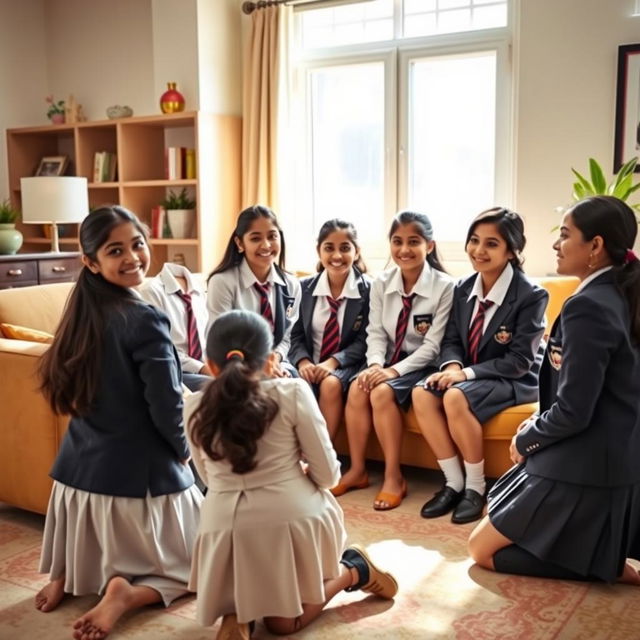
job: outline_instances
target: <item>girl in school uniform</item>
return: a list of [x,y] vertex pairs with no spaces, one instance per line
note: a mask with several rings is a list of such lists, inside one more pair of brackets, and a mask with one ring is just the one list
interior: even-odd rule
[[[207,339],[207,360],[215,378],[204,390],[187,398],[185,414],[194,463],[209,489],[204,502],[189,585],[197,592],[197,620],[207,626],[224,616],[217,638],[249,639],[251,622],[263,618],[269,632],[286,636],[307,626],[340,590],[361,590],[385,598],[393,598],[398,589],[394,577],[376,567],[363,549],[354,545],[344,550],[346,536],[341,508],[327,489],[338,479],[339,465],[319,409],[308,384],[302,379],[267,378],[263,375],[273,355],[271,329],[263,318],[250,311],[231,311],[220,316],[214,323]],[[308,461],[306,474],[300,464],[301,455]]]
[[45,522],[40,571],[49,573],[51,582],[36,595],[35,607],[46,613],[54,609],[65,594],[102,594],[101,602],[75,622],[73,636],[77,640],[100,640],[106,636],[123,613],[144,605],[161,602],[166,605],[188,592],[187,582],[202,498],[188,464],[190,455],[183,427],[181,373],[177,353],[171,341],[167,315],[142,300],[133,289],[142,283],[150,261],[145,229],[134,215],[120,206],[99,208],[87,215],[80,228],[83,266],[53,341],[40,363],[41,389],[56,413],[72,415],[52,471],[54,482]]
[[520,255],[525,246],[524,223],[518,214],[503,208],[494,208],[483,212],[474,219],[467,233],[466,251],[476,273],[456,284],[453,306],[442,344],[440,371],[430,375],[412,391],[413,404],[417,421],[445,476],[445,486],[422,507],[421,514],[424,518],[439,517],[453,510],[452,522],[458,524],[480,519],[485,501],[485,486],[482,423],[509,406],[535,401],[537,397],[537,377],[542,357],[540,342],[544,328],[544,314],[548,300],[547,292],[529,281],[522,272]]
[[367,333],[367,366],[350,385],[345,415],[351,462],[351,467],[332,491],[337,497],[352,489],[365,488],[369,483],[365,462],[366,444],[373,424],[385,458],[384,483],[373,504],[378,511],[396,508],[408,492],[400,467],[400,452],[403,428],[401,408],[408,408],[411,398],[411,390],[429,367],[433,367],[438,355],[453,298],[453,282],[445,272],[438,258],[431,223],[425,214],[404,211],[395,216],[389,234],[391,255],[397,266],[382,273],[372,285]]
[[640,393],[640,263],[632,248],[636,239],[638,226],[633,210],[621,200],[607,196],[595,196],[579,202],[563,216],[559,239],[555,243],[558,274],[576,276],[581,280],[576,293],[567,300],[551,330],[548,350],[540,372],[540,412],[521,425],[511,444],[511,457],[516,465],[496,482],[489,495],[489,513],[470,535],[469,548],[472,558],[484,568],[509,573],[565,579],[619,581],[640,586],[640,577],[627,558],[640,559]]
[[213,323],[222,313],[234,309],[252,310],[263,316],[272,328],[276,358],[273,362],[272,376],[297,376],[297,371],[288,361],[287,357],[290,345],[291,330],[297,319],[300,300],[300,285],[297,279],[285,272],[285,245],[284,236],[273,211],[266,206],[254,205],[241,212],[221,262],[208,277],[207,302],[208,316],[207,333]]
[[364,273],[366,268],[360,254],[356,230],[351,223],[336,218],[324,223],[319,232],[316,246],[319,258],[318,274],[301,280],[301,300],[299,317],[292,330],[289,357],[290,362],[297,367],[300,376],[311,385],[318,398],[320,409],[326,421],[330,437],[334,438],[343,416],[344,398],[350,382],[363,365],[366,351],[366,328],[368,323],[370,280]]

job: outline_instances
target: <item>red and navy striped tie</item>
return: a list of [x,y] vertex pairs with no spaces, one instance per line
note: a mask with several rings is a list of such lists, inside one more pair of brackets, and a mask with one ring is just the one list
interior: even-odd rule
[[188,353],[189,357],[202,361],[203,354],[197,327],[197,324],[192,304],[192,299],[191,294],[178,291],[177,295],[181,298],[184,303],[187,317],[187,335]]
[[394,350],[391,358],[389,362],[389,366],[397,363],[400,358],[402,347],[406,334],[413,301],[416,295],[415,293],[408,296],[402,296],[403,305],[398,317],[396,328]]
[[343,298],[335,299],[330,296],[326,296],[330,309],[330,314],[324,328],[319,361],[322,363],[338,351],[340,340],[340,329],[337,317],[338,310]]
[[480,341],[483,334],[483,330],[485,315],[486,311],[494,304],[490,299],[485,301],[479,301],[478,308],[469,329],[468,340],[469,352],[469,356],[472,364],[476,364],[478,360],[478,353]]
[[255,282],[253,286],[260,296],[260,315],[268,321],[273,329],[274,323],[272,309],[269,300],[269,295],[270,283],[262,284]]

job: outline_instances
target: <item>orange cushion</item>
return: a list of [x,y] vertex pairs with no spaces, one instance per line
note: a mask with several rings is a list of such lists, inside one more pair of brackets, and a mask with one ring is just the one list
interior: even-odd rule
[[51,343],[53,339],[53,335],[49,333],[16,325],[5,323],[0,323],[0,332],[5,338],[12,339],[43,343]]

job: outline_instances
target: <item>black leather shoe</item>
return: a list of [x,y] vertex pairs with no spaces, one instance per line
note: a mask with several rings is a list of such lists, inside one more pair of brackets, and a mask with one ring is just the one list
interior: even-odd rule
[[451,521],[456,524],[462,524],[472,522],[481,518],[486,500],[485,496],[472,489],[465,489],[461,499],[454,511],[452,515]]
[[452,511],[459,502],[462,496],[462,492],[458,492],[449,486],[445,486],[439,491],[428,501],[421,507],[420,515],[424,518],[432,518],[444,515]]

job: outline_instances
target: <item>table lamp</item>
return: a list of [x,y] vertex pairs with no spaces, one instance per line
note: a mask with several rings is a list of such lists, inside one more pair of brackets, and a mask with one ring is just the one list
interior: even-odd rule
[[57,224],[62,223],[77,223],[82,221],[89,213],[87,179],[83,177],[68,177],[29,177],[21,178],[22,222],[29,223],[52,224],[52,243],[51,252],[60,253]]

